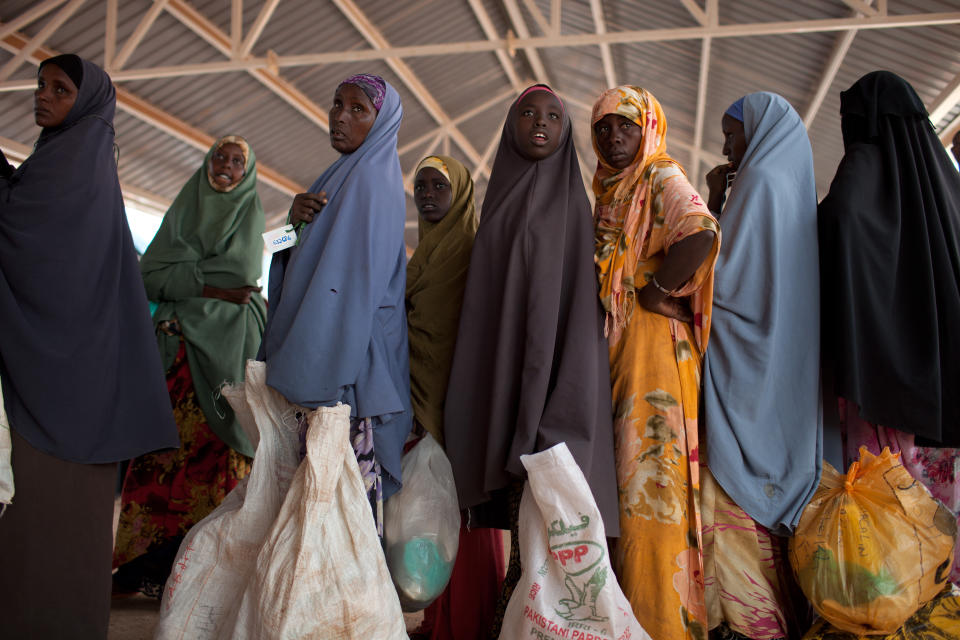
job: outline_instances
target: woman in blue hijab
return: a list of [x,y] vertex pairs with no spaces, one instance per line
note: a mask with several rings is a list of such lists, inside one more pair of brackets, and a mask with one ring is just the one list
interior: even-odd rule
[[819,356],[819,281],[816,191],[811,147],[802,121],[786,99],[770,92],[751,93],[733,105],[723,117],[724,151],[729,161],[708,174],[711,207],[720,202],[727,182],[732,185],[719,222],[725,238],[716,267],[713,321],[703,372],[703,414],[706,458],[701,460],[701,493],[706,601],[710,628],[725,624],[735,632],[756,640],[788,637],[800,626],[791,618],[790,595],[778,573],[785,560],[782,535],[790,535],[819,482],[822,453]]
[[404,237],[405,199],[396,144],[403,111],[397,91],[379,77],[365,74],[349,77],[337,87],[330,113],[330,144],[342,154],[313,184],[307,193],[295,196],[290,221],[301,226],[296,247],[275,255],[270,269],[268,321],[260,354],[266,363],[267,383],[292,403],[309,409],[345,403],[351,406],[351,439],[382,536],[382,501],[400,488],[402,448],[412,424],[410,400],[407,331],[404,301],[406,270]]

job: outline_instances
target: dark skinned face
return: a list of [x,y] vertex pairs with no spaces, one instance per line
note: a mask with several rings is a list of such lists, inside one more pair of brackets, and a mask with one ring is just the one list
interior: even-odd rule
[[213,181],[223,189],[239,182],[245,176],[245,161],[241,147],[234,143],[225,143],[213,153],[210,163]]
[[607,114],[595,123],[593,128],[597,147],[607,164],[618,170],[626,168],[634,161],[643,139],[642,128],[629,119],[618,114]]
[[332,108],[329,113],[330,137],[332,148],[343,154],[350,154],[360,147],[376,120],[377,112],[373,104],[361,88],[352,84],[346,84],[338,88],[335,94]]
[[552,154],[558,147],[562,133],[563,109],[558,99],[550,92],[538,90],[526,95],[517,106],[516,127],[517,142],[521,152],[528,158],[535,161],[541,160]]
[[731,164],[734,171],[738,169],[747,149],[744,126],[742,122],[726,114],[725,113],[721,121],[724,141],[722,149],[722,152]]
[[419,213],[427,222],[436,223],[443,219],[449,210],[452,203],[452,191],[450,183],[442,173],[433,167],[425,167],[418,172],[413,186],[415,203]]
[[35,121],[37,125],[46,128],[59,126],[66,118],[76,101],[79,90],[67,74],[55,64],[49,63],[42,67],[38,76],[38,87],[35,91],[34,98]]

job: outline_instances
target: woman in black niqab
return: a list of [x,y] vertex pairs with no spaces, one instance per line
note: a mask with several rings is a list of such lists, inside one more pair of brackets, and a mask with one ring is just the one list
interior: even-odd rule
[[955,328],[960,318],[960,177],[934,132],[922,102],[908,82],[888,71],[869,72],[841,96],[841,126],[846,151],[828,195],[819,206],[824,365],[832,370],[836,395],[857,406],[864,420],[915,435],[919,446],[960,447],[960,335]]
[[41,63],[58,66],[77,88],[76,100],[62,121],[43,128],[31,155],[8,177],[0,179],[0,377],[13,440],[12,462],[16,487],[14,499],[0,523],[0,601],[4,602],[3,633],[6,637],[105,637],[109,614],[113,501],[117,462],[152,450],[179,446],[132,238],[125,216],[114,152],[115,89],[105,71],[75,56],[62,56]]

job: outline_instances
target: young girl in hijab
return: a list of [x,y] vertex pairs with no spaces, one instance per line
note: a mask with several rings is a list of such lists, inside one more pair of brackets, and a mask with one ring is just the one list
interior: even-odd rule
[[724,149],[730,162],[710,172],[711,202],[726,185],[716,175],[729,170],[737,171],[721,216],[725,242],[717,261],[712,332],[703,372],[703,408],[706,455],[703,459],[701,500],[704,524],[704,576],[710,629],[721,626],[754,640],[798,637],[803,627],[794,616],[783,535],[790,535],[819,482],[822,454],[819,348],[819,281],[815,183],[811,148],[803,122],[787,101],[778,94],[752,93],[733,105],[723,117]]
[[402,448],[411,428],[407,330],[404,302],[406,256],[404,242],[405,198],[396,143],[403,112],[397,92],[380,77],[364,74],[349,77],[337,87],[330,112],[330,145],[342,154],[305,193],[294,197],[290,221],[303,224],[295,248],[275,254],[270,271],[269,319],[260,353],[266,364],[266,382],[293,404],[312,409],[341,402],[351,407],[351,439],[381,537],[383,500],[400,489]]
[[487,191],[471,260],[444,413],[446,447],[454,471],[461,507],[469,510],[468,526],[512,527],[510,565],[492,634],[496,638],[509,595],[520,576],[517,519],[524,472],[519,458],[565,441],[589,482],[609,536],[618,534],[607,352],[593,271],[590,208],[581,180],[569,117],[560,99],[545,85],[536,85],[524,91],[509,109]]
[[[419,243],[407,266],[406,300],[410,353],[411,392],[415,424],[432,435],[442,446],[444,439],[443,410],[464,290],[477,223],[474,207],[474,185],[466,168],[455,159],[445,156],[427,156],[417,166],[414,183],[414,199],[419,211]],[[502,535],[498,529],[468,527],[465,518],[462,522],[457,556],[448,588],[424,613],[424,620],[414,637],[436,640],[479,640],[485,638],[492,623],[497,594],[503,580],[504,564]]]
[[113,506],[118,461],[179,444],[118,180],[114,146],[115,89],[108,75],[95,64],[70,54],[41,62],[35,96],[36,123],[43,127],[32,154],[9,176],[0,180],[0,378],[12,436],[12,458],[16,495],[0,521],[2,636],[12,638],[106,638],[109,617]]
[[701,566],[697,421],[701,358],[710,334],[713,267],[720,243],[718,226],[677,162],[666,153],[666,120],[657,99],[645,89],[623,85],[604,92],[595,103],[591,120],[594,148],[599,162],[593,184],[596,199],[595,257],[609,340],[621,535],[614,558],[620,584],[642,626],[657,640],[706,639]]
[[[900,454],[903,465],[955,514],[960,509],[960,343],[954,323],[960,316],[960,177],[930,125],[927,111],[911,85],[894,73],[879,71],[867,74],[841,95],[841,124],[845,153],[829,191],[819,208],[820,223],[825,367],[833,381],[831,390],[840,398],[840,418],[844,427],[846,464],[858,459],[861,445],[876,454],[885,446]],[[950,580],[960,585],[960,549],[958,545]]]
[[256,189],[256,159],[245,139],[229,135],[217,141],[175,199],[140,264],[148,297],[159,305],[153,317],[182,444],[177,451],[151,454],[132,460],[125,478],[114,559],[117,570],[113,579],[115,593],[143,592],[159,598],[183,536],[222,501],[249,469],[254,450],[226,402],[215,400],[217,387],[224,382],[238,383],[243,380],[245,362],[256,355],[266,318],[266,307],[256,284],[261,274],[264,213]]

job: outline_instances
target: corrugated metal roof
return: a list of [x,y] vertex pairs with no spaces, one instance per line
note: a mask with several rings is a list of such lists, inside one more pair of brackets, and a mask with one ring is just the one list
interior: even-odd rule
[[[216,74],[117,82],[120,86],[211,137],[234,132],[249,138],[262,164],[306,187],[336,157],[323,130],[244,70]],[[705,104],[702,149],[713,154],[720,153],[719,119],[731,101],[750,91],[769,90],[783,94],[803,116],[809,107],[833,49],[844,32],[829,32],[713,38]],[[839,132],[839,94],[862,74],[881,67],[897,72],[911,82],[929,106],[960,74],[960,25],[859,31],[810,128],[820,192],[825,193],[843,150]],[[662,103],[669,122],[668,144],[676,159],[688,164],[695,128],[701,48],[700,38],[610,45],[617,81],[650,88]],[[482,27],[467,0],[423,0],[418,2],[351,0],[391,47],[485,40]],[[121,110],[116,119],[122,181],[171,200],[200,162],[204,153]],[[253,56],[281,56],[369,49],[367,41],[333,3],[298,0],[281,0],[253,49]],[[448,117],[454,120],[497,96],[512,93],[510,81],[493,51],[406,58],[405,63]],[[400,157],[404,171],[409,173],[429,146],[438,122],[384,60],[280,68],[280,76],[325,112],[337,83],[347,75],[361,71],[380,74],[397,88],[403,101],[405,114],[399,146],[421,140]],[[587,108],[606,84],[599,45],[540,49],[548,81],[570,102],[579,154],[588,168],[594,167]],[[128,69],[225,61],[226,57],[168,11],[163,11],[124,67]],[[852,10],[840,0],[795,0],[787,4],[760,0],[719,0],[719,25],[845,18]],[[697,21],[679,0],[602,0],[603,14],[609,32],[697,27]],[[89,0],[45,43],[51,50],[75,52],[102,64],[104,53],[105,0]],[[26,91],[0,92],[0,135],[29,146],[39,132],[32,122],[32,100]],[[456,126],[479,156],[498,137],[511,97],[505,97]],[[596,28],[588,1],[563,0],[561,34],[593,34]],[[151,7],[149,0],[123,0],[118,6],[118,50]],[[889,0],[889,15],[960,11],[958,0]],[[187,4],[225,34],[230,35],[231,0],[193,0]],[[504,0],[478,1],[499,37],[514,30]],[[259,189],[267,211],[279,214],[289,208],[290,196],[264,183]],[[532,65],[522,50],[516,50],[508,62],[524,84],[533,80]],[[37,3],[26,0],[3,0],[0,21],[7,23]],[[243,1],[244,34],[251,28],[265,2],[260,0]],[[523,0],[515,0],[533,37],[544,35]],[[37,33],[50,17],[46,16],[20,30],[29,37]],[[11,79],[32,79],[33,65],[22,65]],[[935,125],[944,126],[960,116],[957,104]],[[541,13],[549,20],[552,0],[534,0]],[[699,168],[687,167],[696,179],[711,166],[707,158]],[[450,154],[466,159],[463,149],[449,142]],[[477,175],[478,198],[485,192],[486,177]],[[0,51],[0,66],[12,58],[9,46]],[[408,226],[408,240],[415,243],[416,225]],[[412,203],[408,202],[408,220],[416,221]]]

